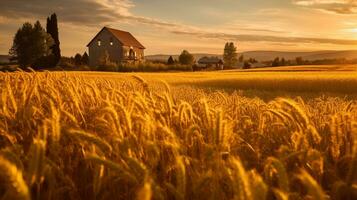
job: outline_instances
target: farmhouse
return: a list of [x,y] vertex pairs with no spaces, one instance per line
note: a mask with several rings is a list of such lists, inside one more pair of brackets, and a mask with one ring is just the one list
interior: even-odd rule
[[208,68],[215,67],[215,69],[223,69],[223,63],[222,59],[220,59],[217,57],[203,57],[198,60],[198,67],[201,68]]
[[118,63],[134,63],[143,61],[144,57],[144,52],[145,48],[132,34],[128,32],[110,28],[104,27],[89,43],[87,46],[89,51],[89,66],[96,66],[100,64],[100,60],[107,54],[111,62]]

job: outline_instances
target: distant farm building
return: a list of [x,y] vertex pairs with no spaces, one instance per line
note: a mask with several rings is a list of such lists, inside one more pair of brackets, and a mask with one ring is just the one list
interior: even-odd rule
[[141,62],[144,58],[144,52],[145,48],[132,34],[128,32],[110,28],[104,27],[89,43],[87,46],[89,50],[89,66],[95,66],[99,65],[101,60],[105,54],[109,55],[110,61],[114,63],[132,63]]
[[223,63],[222,59],[221,59],[217,57],[203,57],[199,59],[197,63],[198,65],[196,66],[200,69],[214,68],[217,69],[223,69]]

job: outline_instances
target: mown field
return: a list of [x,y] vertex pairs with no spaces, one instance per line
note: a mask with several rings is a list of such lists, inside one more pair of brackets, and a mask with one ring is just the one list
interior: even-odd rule
[[[294,72],[279,71],[275,72],[257,71],[200,72],[196,73],[139,73],[49,72],[35,73],[21,72],[0,74],[0,194],[2,199],[213,199],[247,199],[251,200],[290,199],[357,199],[357,102],[354,97],[357,84],[357,75],[354,71]],[[261,98],[265,94],[273,94],[268,98]]]

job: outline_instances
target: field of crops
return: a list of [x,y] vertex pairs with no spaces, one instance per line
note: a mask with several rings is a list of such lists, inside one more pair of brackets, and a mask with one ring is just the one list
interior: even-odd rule
[[[66,73],[35,73],[18,72],[0,74],[0,199],[137,199],[141,200],[158,199],[201,199],[274,200],[325,199],[348,200],[357,199],[357,102],[352,96],[357,90],[357,72],[332,72],[328,73],[306,72],[227,72],[123,74],[70,72]],[[243,96],[245,91],[251,89],[255,91],[278,92],[273,94],[320,93],[333,93],[338,95],[315,97],[274,98],[270,100]],[[336,97],[347,93],[349,97]]]
[[[168,73],[112,73],[90,72],[81,72],[82,75],[91,78],[101,77],[107,80],[120,81],[124,81],[129,77],[136,74],[142,77],[153,87],[163,80],[171,86],[179,89],[186,88],[196,88],[206,91],[204,92],[221,91],[231,93],[238,91],[242,92],[245,96],[261,98],[266,101],[275,99],[277,97],[291,97],[302,96],[305,100],[305,97],[319,97],[323,95],[338,97],[346,97],[357,99],[357,66],[353,65],[349,65],[345,66],[341,65],[336,66],[332,65],[330,66],[298,66],[284,67],[264,68],[248,70],[217,71],[213,72],[198,72],[190,73],[186,72]],[[77,76],[78,72],[69,73],[69,75]]]

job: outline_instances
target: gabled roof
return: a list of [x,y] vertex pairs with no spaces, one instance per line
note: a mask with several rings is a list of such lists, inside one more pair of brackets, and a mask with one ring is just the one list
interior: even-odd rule
[[217,57],[203,57],[199,59],[198,62],[198,63],[203,64],[214,64],[223,63],[223,61]]
[[87,46],[89,46],[93,41],[102,31],[106,29],[107,30],[117,39],[125,46],[130,46],[142,49],[146,49],[145,48],[131,33],[124,31],[119,30],[106,27],[104,27],[88,44]]

